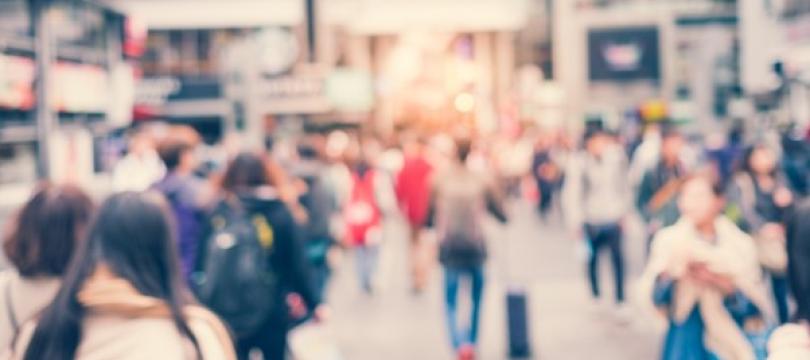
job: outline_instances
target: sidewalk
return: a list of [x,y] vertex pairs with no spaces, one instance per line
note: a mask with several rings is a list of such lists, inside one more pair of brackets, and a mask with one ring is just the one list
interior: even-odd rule
[[[507,282],[504,268],[509,270],[509,283],[525,287],[529,293],[534,359],[557,360],[598,359],[602,360],[653,359],[657,356],[658,337],[634,324],[623,324],[609,313],[595,311],[591,305],[584,274],[584,266],[574,255],[572,242],[565,238],[561,230],[541,225],[528,204],[520,203],[513,207],[510,230],[493,229],[493,234],[498,233],[509,244],[491,242],[482,322],[479,360],[502,360],[507,358],[505,294]],[[382,250],[379,288],[373,297],[366,297],[358,290],[351,261],[344,261],[344,265],[337,273],[331,289],[331,302],[334,309],[334,323],[346,360],[404,360],[417,359],[436,360],[453,359],[447,344],[440,271],[435,272],[429,290],[418,297],[409,292],[407,272],[407,242],[402,224],[391,224],[388,230],[390,235]],[[612,282],[605,278],[606,293],[612,293]],[[605,277],[611,274],[607,266],[609,261],[603,261]],[[641,246],[629,241],[624,245],[633,248]],[[631,269],[641,268],[638,264],[629,264]]]

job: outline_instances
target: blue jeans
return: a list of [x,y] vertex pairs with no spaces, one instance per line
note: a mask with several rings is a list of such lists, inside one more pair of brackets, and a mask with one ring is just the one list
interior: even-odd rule
[[[483,266],[478,266],[469,268],[444,268],[445,280],[445,296],[448,326],[449,333],[453,348],[457,350],[464,345],[475,345],[477,341],[479,322],[480,309],[484,284]],[[458,289],[461,279],[467,277],[471,283],[471,294],[470,292],[472,307],[468,331],[462,331],[459,326],[457,319]]]
[[356,268],[361,286],[363,290],[369,293],[372,291],[372,281],[373,275],[376,269],[379,250],[378,245],[363,245],[355,248]]

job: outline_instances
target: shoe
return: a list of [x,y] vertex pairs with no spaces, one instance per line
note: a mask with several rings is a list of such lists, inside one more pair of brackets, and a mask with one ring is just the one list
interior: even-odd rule
[[468,345],[463,345],[458,351],[458,359],[461,360],[474,360],[475,358],[475,349],[472,345],[466,344]]

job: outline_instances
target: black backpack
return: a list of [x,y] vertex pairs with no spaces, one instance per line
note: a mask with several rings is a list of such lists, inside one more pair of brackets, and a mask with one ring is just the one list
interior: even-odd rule
[[263,214],[246,212],[241,205],[234,205],[223,202],[212,215],[210,235],[203,247],[197,272],[194,277],[195,291],[200,302],[208,307],[228,324],[238,339],[255,334],[265,322],[274,306],[278,284],[277,276],[271,268],[269,255],[273,245],[273,229]]

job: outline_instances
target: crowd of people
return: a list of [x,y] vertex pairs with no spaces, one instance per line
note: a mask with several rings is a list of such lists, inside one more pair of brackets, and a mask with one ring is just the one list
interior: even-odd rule
[[[476,358],[487,249],[485,216],[508,223],[508,198],[524,196],[536,202],[539,215],[548,223],[558,206],[570,237],[587,248],[586,274],[593,298],[603,305],[598,261],[603,250],[610,252],[617,312],[630,317],[630,304],[654,310],[668,325],[661,357],[666,360],[753,359],[810,359],[810,225],[802,220],[810,216],[807,188],[810,172],[792,150],[783,142],[729,140],[722,149],[706,149],[702,142],[692,141],[677,125],[665,121],[649,123],[640,139],[623,138],[599,121],[586,125],[580,147],[562,132],[526,130],[501,140],[479,136],[403,131],[396,141],[384,141],[360,131],[336,131],[326,134],[306,134],[268,149],[246,151],[234,146],[208,147],[194,130],[182,126],[136,129],[128,153],[113,170],[113,193],[102,198],[73,185],[42,184],[9,224],[2,247],[14,268],[0,274],[0,339],[8,359],[79,358],[171,358],[248,359],[257,351],[266,359],[286,359],[288,333],[297,323],[329,320],[328,287],[335,260],[343,252],[353,257],[359,293],[374,297],[379,254],[386,220],[402,215],[408,226],[411,289],[416,297],[426,289],[437,264],[442,269],[449,344],[461,360]],[[634,289],[628,287],[624,244],[629,220],[639,213],[648,238],[646,269]],[[459,290],[469,289],[469,321],[459,321]]]
[[[800,248],[808,239],[801,237],[808,225],[801,220],[808,215],[809,203],[801,186],[810,176],[806,163],[792,184],[784,175],[789,153],[780,146],[755,135],[749,143],[741,143],[738,136],[732,136],[719,148],[708,148],[702,141],[691,141],[677,124],[664,121],[648,124],[643,141],[635,148],[597,122],[586,129],[582,148],[567,159],[561,196],[566,222],[575,239],[582,239],[588,250],[588,277],[594,299],[600,299],[598,260],[601,249],[609,249],[614,274],[617,312],[626,316],[625,297],[626,280],[623,234],[633,214],[639,214],[645,227],[648,244],[645,269],[637,285],[638,306],[662,316],[668,325],[661,355],[661,359],[798,359],[810,356],[810,334],[801,303],[806,295]],[[776,327],[797,320],[801,325],[792,325],[775,332]],[[794,300],[798,311],[791,311],[791,293]]]

